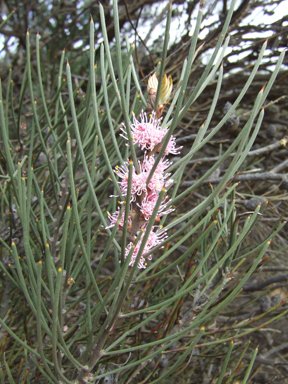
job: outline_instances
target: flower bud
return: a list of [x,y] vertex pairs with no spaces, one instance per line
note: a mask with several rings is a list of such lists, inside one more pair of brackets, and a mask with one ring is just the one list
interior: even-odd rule
[[[163,110],[171,95],[173,86],[172,78],[171,76],[167,77],[166,73],[163,78],[160,92],[159,105],[160,106],[157,106],[156,116],[158,119],[161,115]],[[155,110],[156,106],[155,105],[157,91],[158,85],[158,80],[156,76],[156,73],[155,73],[149,77],[148,84],[148,97],[147,104],[148,108],[150,111]]]

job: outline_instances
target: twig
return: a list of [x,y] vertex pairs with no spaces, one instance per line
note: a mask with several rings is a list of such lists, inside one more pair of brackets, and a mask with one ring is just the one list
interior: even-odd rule
[[[265,109],[271,106],[272,105],[276,104],[279,101],[287,97],[285,96],[287,95],[283,95],[277,99],[270,102],[265,105]],[[240,115],[239,114],[239,118],[246,116],[251,114],[251,111],[249,111],[244,113]]]
[[[145,42],[141,37],[137,31],[137,29],[134,25],[131,19],[128,8],[127,2],[124,0],[124,3],[126,11],[127,16],[129,21],[132,28],[135,32],[135,33],[138,37],[148,52],[153,65],[154,68],[155,66],[155,65],[153,57],[151,52],[147,46]],[[143,8],[143,5],[140,11],[140,15]],[[140,66],[140,63],[137,64]],[[142,68],[141,71],[142,73]]]
[[[278,363],[268,359],[260,357],[261,356],[257,356],[255,360],[259,363],[261,364],[273,366],[284,365],[288,365],[288,363]],[[245,358],[245,359],[250,360],[252,359],[250,358],[252,357],[248,356],[246,357]]]
[[285,343],[284,343],[273,348],[266,353],[264,354],[264,358],[266,358],[273,354],[277,353],[282,350],[287,348],[288,346],[288,342],[287,342]]
[[[196,138],[198,134],[191,134],[191,135],[180,137],[176,139],[177,144],[187,143],[186,142],[188,141],[196,139]],[[213,130],[209,129],[211,130],[207,130],[206,133],[208,134]]]
[[243,289],[244,292],[251,292],[255,291],[260,290],[272,284],[282,282],[288,282],[288,274],[282,274],[284,275],[279,275],[277,276],[262,282],[257,283],[248,285],[244,285],[242,289]]
[[281,267],[272,267],[265,266],[258,268],[258,270],[259,272],[264,271],[262,272],[273,271],[279,271],[283,272],[284,271],[288,271],[288,267],[283,266]]
[[[251,181],[262,180],[266,181],[270,180],[281,181],[286,177],[286,174],[277,174],[270,172],[264,172],[262,173],[238,175],[236,175],[233,179],[232,177],[233,181]],[[202,184],[214,183],[218,183],[222,180],[222,176],[217,178],[204,180]],[[189,181],[185,181],[181,186],[187,188],[196,183],[199,180],[193,180]]]
[[87,377],[88,379],[90,373],[98,361],[103,355],[104,353],[102,349],[109,335],[109,331],[105,331],[102,335],[98,341],[98,342],[94,348],[91,356],[88,363],[80,372],[78,377],[76,381],[76,383],[82,384],[87,383]]
[[284,169],[288,166],[288,159],[286,160],[275,167],[271,170],[271,172],[278,173],[278,172],[283,170]]
[[[265,154],[279,148],[283,146],[285,146],[285,144],[288,140],[288,136],[286,136],[282,138],[284,139],[279,140],[276,142],[265,147],[255,150],[251,151],[247,153],[246,157],[257,156]],[[187,164],[192,164],[196,162],[202,163],[209,162],[215,162],[219,160],[222,156],[218,156],[214,157],[207,157],[198,159],[190,160]],[[228,156],[230,157],[234,157],[236,153],[232,153]]]

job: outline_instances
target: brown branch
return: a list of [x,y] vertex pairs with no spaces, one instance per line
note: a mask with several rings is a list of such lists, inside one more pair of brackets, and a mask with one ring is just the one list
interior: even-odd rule
[[285,161],[274,167],[271,171],[271,172],[276,173],[283,170],[284,169],[288,166],[288,159],[285,160]]
[[263,266],[259,268],[258,267],[258,272],[263,272],[261,271],[266,272],[275,271],[279,271],[283,272],[284,271],[288,271],[288,267],[283,266],[279,267],[265,266],[267,267]]
[[[286,178],[286,174],[277,174],[270,172],[265,172],[261,173],[249,174],[236,175],[235,177],[231,178],[231,180],[236,181],[256,181],[261,180],[268,181],[270,180],[281,181]],[[219,183],[222,179],[222,177],[217,177],[219,178],[209,179],[209,178],[203,181],[202,184],[215,183]],[[182,183],[181,187],[187,188],[199,181],[197,180],[192,180],[190,181],[186,181]]]
[[242,289],[245,292],[252,292],[260,290],[272,284],[282,282],[288,282],[288,274],[284,274],[272,278],[265,281],[253,284],[248,285],[244,285]]
[[[155,65],[153,57],[151,52],[144,41],[138,33],[137,29],[134,25],[131,19],[128,8],[127,2],[124,0],[125,7],[127,16],[130,24],[132,28],[135,32],[142,43],[148,52],[151,60],[153,64],[153,67],[155,67]],[[142,7],[140,13],[142,12],[143,6]],[[140,67],[140,63],[138,62],[139,67]],[[141,72],[142,74],[142,70],[141,68]]]
[[[260,148],[256,150],[253,150],[247,153],[246,157],[250,157],[262,155],[284,146],[285,142],[287,142],[288,140],[288,136],[286,136],[282,139],[276,142],[265,147]],[[215,162],[224,156],[217,156],[215,157],[208,157],[197,159],[191,160],[187,163],[190,164],[198,163]],[[236,153],[232,153],[228,156],[230,157],[234,157]],[[177,142],[178,144],[178,139]]]

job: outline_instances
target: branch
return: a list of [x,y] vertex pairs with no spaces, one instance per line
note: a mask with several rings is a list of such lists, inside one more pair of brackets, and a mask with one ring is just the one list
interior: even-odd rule
[[[144,40],[142,39],[132,21],[129,12],[127,2],[124,0],[125,7],[127,16],[129,21],[132,28],[135,32],[135,33],[138,37],[148,52],[153,65],[154,68],[155,66],[155,65],[153,57],[151,52],[147,46]],[[141,68],[141,71],[143,75],[144,78],[144,76],[140,63],[138,62],[139,67]],[[144,6],[142,6],[141,11],[143,7]],[[136,46],[135,44],[135,48],[136,50]]]
[[[265,172],[261,173],[249,174],[236,175],[235,177],[231,178],[231,180],[236,181],[251,181],[262,180],[266,181],[271,180],[281,181],[286,178],[286,174],[278,174],[271,172]],[[222,179],[222,177],[211,179],[207,178],[209,179],[204,180],[202,184],[215,183],[219,183]],[[181,184],[181,187],[183,187],[187,188],[199,181],[197,180],[193,180],[189,181],[186,181]]]
[[288,274],[284,274],[272,278],[265,281],[253,284],[248,285],[244,285],[242,289],[245,292],[251,292],[255,291],[260,290],[272,284],[282,282],[288,282]]
[[[288,136],[284,136],[283,139],[279,140],[276,142],[265,147],[257,149],[258,150],[253,150],[247,153],[246,157],[257,156],[265,154],[279,148],[283,147],[288,141]],[[218,156],[214,157],[208,157],[197,159],[191,160],[187,163],[190,164],[199,163],[214,162],[218,161],[222,156]],[[234,157],[236,153],[232,153],[228,156],[230,157]],[[177,142],[178,144],[178,139]]]

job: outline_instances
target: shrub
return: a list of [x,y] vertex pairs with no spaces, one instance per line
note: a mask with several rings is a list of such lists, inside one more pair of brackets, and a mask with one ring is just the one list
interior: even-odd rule
[[[257,355],[257,346],[246,337],[285,315],[287,310],[268,317],[283,301],[239,322],[230,322],[237,310],[232,304],[241,305],[241,295],[250,277],[265,260],[271,240],[280,232],[285,223],[281,218],[259,239],[252,242],[267,205],[266,201],[257,201],[247,214],[238,214],[235,200],[239,183],[235,179],[244,166],[263,121],[265,100],[281,67],[284,56],[283,50],[267,83],[260,90],[244,124],[237,120],[236,111],[257,74],[267,43],[264,43],[253,68],[234,102],[225,107],[225,114],[213,129],[211,122],[221,90],[223,75],[222,63],[230,38],[226,36],[233,9],[229,10],[219,39],[210,59],[192,92],[186,88],[193,63],[201,47],[195,48],[203,14],[200,8],[187,59],[183,63],[180,77],[173,79],[175,90],[168,103],[172,82],[164,76],[172,8],[169,8],[161,60],[153,76],[157,89],[149,85],[147,92],[138,80],[133,58],[133,48],[127,40],[126,51],[121,48],[117,2],[114,1],[115,46],[111,49],[108,40],[103,7],[99,6],[104,40],[100,48],[100,63],[95,64],[94,37],[94,22],[90,21],[90,79],[78,85],[68,61],[63,77],[65,51],[59,64],[57,90],[48,96],[44,70],[41,64],[40,35],[36,37],[36,66],[31,64],[30,37],[27,32],[27,63],[19,99],[15,103],[11,71],[5,99],[1,96],[1,205],[2,243],[1,280],[2,301],[1,314],[3,368],[0,375],[2,382],[77,383],[91,382],[122,383],[208,382],[231,383],[238,379],[247,382]],[[179,154],[174,134],[189,109],[213,82],[215,86],[213,99],[205,120],[195,137],[191,148]],[[230,127],[232,119],[237,122],[235,138],[204,173],[198,179],[190,180],[186,169],[219,132]],[[136,137],[141,110],[154,109],[157,115],[142,115],[142,125],[152,124],[158,133],[164,128],[165,132],[152,148]],[[132,187],[142,171],[145,176],[141,188]],[[175,144],[173,155],[166,161],[170,144]],[[144,202],[153,204],[149,212],[140,205]],[[96,86],[96,76],[101,78],[101,87]],[[165,89],[160,78],[169,83]],[[251,305],[255,299],[250,299],[244,305]],[[202,187],[206,195],[197,193]],[[155,188],[148,185],[153,179]]]

